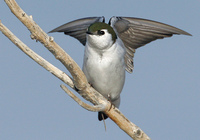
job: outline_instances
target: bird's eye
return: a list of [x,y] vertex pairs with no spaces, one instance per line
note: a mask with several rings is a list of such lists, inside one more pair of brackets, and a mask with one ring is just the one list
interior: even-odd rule
[[98,30],[98,34],[100,35],[104,35],[106,33],[104,31]]

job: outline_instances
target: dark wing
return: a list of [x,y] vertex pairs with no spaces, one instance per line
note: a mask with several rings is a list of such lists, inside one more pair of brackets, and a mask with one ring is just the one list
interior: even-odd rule
[[172,26],[158,22],[145,19],[136,18],[126,17],[112,17],[109,22],[109,23],[115,30],[118,34],[118,35],[123,42],[126,48],[126,54],[125,58],[126,64],[126,70],[130,73],[132,73],[133,69],[133,59],[135,51],[135,49],[136,49],[148,43],[157,39],[161,39],[165,37],[170,37],[174,34],[180,34],[187,35],[191,35],[191,34]]
[[56,32],[63,32],[67,35],[69,35],[77,39],[84,45],[85,45],[86,41],[86,31],[89,26],[93,23],[98,22],[105,22],[105,18],[103,17],[87,17],[89,18],[84,18],[76,20],[70,22],[60,26],[56,28],[49,32],[49,33]]

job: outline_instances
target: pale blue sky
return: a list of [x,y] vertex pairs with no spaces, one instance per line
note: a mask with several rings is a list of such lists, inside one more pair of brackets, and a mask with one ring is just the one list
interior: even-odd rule
[[[39,24],[43,30],[47,32],[60,25],[76,19],[91,16],[105,16],[107,22],[111,16],[124,16],[145,18],[158,21],[169,24],[184,30],[192,34],[194,36],[174,36],[170,38],[155,41],[137,50],[134,59],[135,68],[133,74],[127,74],[126,81],[121,97],[121,104],[120,109],[125,116],[141,128],[154,140],[193,140],[199,138],[200,124],[200,47],[199,38],[200,40],[200,1],[194,0],[189,1],[183,0],[170,0],[164,1],[150,0],[137,0],[113,1],[103,0],[99,1],[85,0],[72,0],[74,1],[61,0],[57,1],[53,0],[44,1],[38,0],[17,0],[18,3],[27,14],[32,15],[37,24]],[[116,139],[131,139],[110,120],[106,120],[107,128],[107,132],[105,132],[103,122],[97,121],[97,113],[88,111],[83,109],[61,90],[60,85],[63,83],[41,67],[24,54],[3,35],[0,32],[0,63],[1,67],[0,72],[0,140],[12,140],[16,139],[23,140],[57,140],[72,139],[76,140],[81,139],[109,140]],[[41,44],[30,39],[30,32],[23,25],[10,11],[4,1],[0,1],[0,20],[16,35],[27,45],[46,59],[64,71],[65,69]],[[82,62],[84,47],[76,40],[61,33],[49,34],[54,37],[56,42],[82,67]]]

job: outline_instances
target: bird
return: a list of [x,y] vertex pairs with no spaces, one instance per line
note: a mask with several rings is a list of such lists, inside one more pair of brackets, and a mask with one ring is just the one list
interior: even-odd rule
[[[79,19],[69,22],[54,29],[48,33],[57,32],[64,32],[65,35],[68,35],[73,37],[80,41],[81,44],[85,46],[84,54],[83,65],[82,69],[87,79],[91,86],[111,102],[115,107],[119,108],[120,102],[120,97],[125,81],[126,71],[132,74],[134,66],[133,60],[134,54],[136,49],[149,43],[157,39],[162,39],[166,37],[170,37],[175,34],[180,35],[187,35],[192,36],[187,32],[170,25],[155,21],[151,20],[133,17],[121,17],[115,16],[111,17],[108,23],[109,24],[105,23],[105,16],[100,17],[88,17]],[[98,117],[99,121],[104,120],[108,118],[108,116],[102,112],[98,112]]]

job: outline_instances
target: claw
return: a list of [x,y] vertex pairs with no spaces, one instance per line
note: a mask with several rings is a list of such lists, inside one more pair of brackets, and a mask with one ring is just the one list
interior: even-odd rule
[[109,112],[111,109],[113,105],[115,109],[115,107],[113,103],[112,103],[110,94],[108,94],[108,100],[111,104],[110,109],[109,107]]

